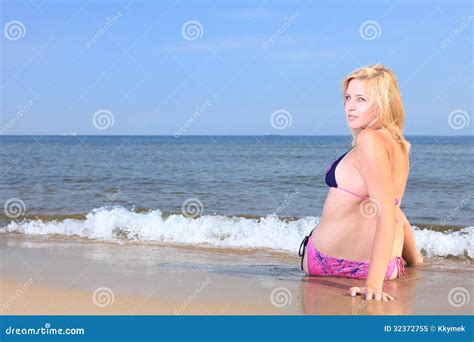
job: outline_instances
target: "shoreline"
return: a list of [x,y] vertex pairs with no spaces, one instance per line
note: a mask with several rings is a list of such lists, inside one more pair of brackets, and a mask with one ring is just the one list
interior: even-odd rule
[[363,286],[363,280],[329,277],[306,277],[299,268],[299,258],[294,256],[276,255],[259,251],[229,251],[220,254],[215,251],[184,247],[118,244],[46,237],[41,238],[3,234],[0,241],[2,266],[0,282],[0,315],[17,314],[62,314],[66,315],[90,314],[221,315],[448,315],[471,314],[473,307],[472,300],[458,307],[449,294],[460,288],[472,294],[474,267],[471,262],[432,260],[422,267],[407,267],[408,279],[401,279],[387,282],[383,289],[398,299],[392,302],[366,302],[360,297],[349,297],[348,290],[350,286]]

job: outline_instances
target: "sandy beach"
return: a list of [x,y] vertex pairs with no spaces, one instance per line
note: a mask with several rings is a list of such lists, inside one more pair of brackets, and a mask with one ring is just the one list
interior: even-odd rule
[[351,298],[347,292],[350,286],[363,285],[363,281],[331,277],[319,278],[305,276],[299,268],[299,258],[285,253],[269,253],[263,250],[240,250],[148,244],[115,244],[75,238],[27,236],[11,233],[2,235],[0,250],[2,263],[0,287],[0,314],[41,315],[56,314],[75,315],[79,314],[132,315],[144,314],[189,315],[283,315],[411,315],[460,315],[472,313],[473,304],[470,298],[473,288],[474,268],[470,261],[429,258],[423,267],[407,268],[408,278],[388,282],[384,289],[398,299],[392,303],[366,302],[360,297]]

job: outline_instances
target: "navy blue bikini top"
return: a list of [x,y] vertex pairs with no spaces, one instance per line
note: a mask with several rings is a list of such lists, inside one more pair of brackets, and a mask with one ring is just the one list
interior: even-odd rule
[[335,176],[335,172],[336,168],[339,163],[343,158],[350,150],[348,151],[342,155],[331,164],[326,171],[325,181],[328,186],[337,188],[338,187],[337,182]]
[[[353,147],[350,149],[331,164],[326,171],[325,180],[326,184],[330,187],[333,187],[339,190],[341,190],[347,193],[362,199],[366,199],[370,198],[368,196],[360,195],[339,186],[338,186],[335,175],[336,170],[337,166],[347,153],[351,152],[350,151]],[[401,198],[399,199],[395,198],[394,200],[394,204],[398,206],[401,202]]]

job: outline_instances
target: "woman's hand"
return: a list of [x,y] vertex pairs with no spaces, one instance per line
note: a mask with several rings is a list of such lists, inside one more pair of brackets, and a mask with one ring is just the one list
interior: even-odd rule
[[353,297],[360,294],[360,295],[365,296],[366,301],[367,300],[371,300],[373,299],[377,301],[392,301],[396,299],[388,294],[382,291],[379,291],[373,288],[365,287],[351,287],[349,291],[350,291],[350,295]]

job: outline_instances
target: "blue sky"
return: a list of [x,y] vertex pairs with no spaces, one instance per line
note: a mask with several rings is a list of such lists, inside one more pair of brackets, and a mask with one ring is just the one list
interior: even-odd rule
[[[1,125],[3,134],[129,134],[166,135],[181,134],[205,135],[250,134],[318,135],[349,134],[341,102],[340,83],[345,74],[360,66],[380,62],[392,69],[398,77],[406,112],[406,135],[468,135],[473,133],[472,37],[473,13],[470,1],[322,1],[127,1],[53,1],[1,2],[2,35],[1,40]],[[281,130],[272,123],[273,112],[284,113],[287,123]],[[464,123],[454,129],[447,118],[454,111]],[[102,114],[106,124],[97,121]]]

